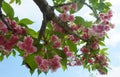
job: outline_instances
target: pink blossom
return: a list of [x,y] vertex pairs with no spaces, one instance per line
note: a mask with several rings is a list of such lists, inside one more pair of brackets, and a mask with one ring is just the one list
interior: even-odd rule
[[88,54],[86,53],[90,52],[90,49],[87,48],[83,46],[80,50],[81,50],[83,54]]
[[63,13],[59,15],[59,17],[62,21],[66,21],[64,22],[68,21],[68,19],[69,15],[67,13]]
[[65,12],[69,11],[70,9],[69,5],[64,5],[61,9]]
[[36,47],[32,45],[33,41],[33,39],[29,36],[27,36],[25,37],[23,42],[18,42],[17,46],[21,49],[25,51],[26,53],[31,54],[37,51],[37,48]]
[[19,39],[19,37],[15,35],[13,35],[9,38],[11,39],[9,40],[13,45],[17,43]]
[[58,36],[54,35],[51,36],[51,41],[54,42],[58,40]]
[[44,59],[43,59],[41,64],[39,66],[38,64],[38,69],[44,72],[47,72],[49,68],[49,64],[48,60]]
[[14,34],[26,34],[26,32],[25,28],[20,26],[21,25],[18,25],[12,28],[13,35]]
[[52,72],[55,72],[59,67],[60,69],[60,60],[61,58],[60,57],[55,55],[50,61],[50,64]]
[[77,43],[79,40],[79,38],[76,38],[72,35],[68,35],[68,39],[74,42],[75,43]]
[[64,46],[63,50],[65,53],[69,51],[69,46]]
[[101,25],[96,25],[98,26],[94,26],[93,25],[92,30],[98,33],[100,33],[104,31],[105,30],[105,26]]
[[2,46],[7,42],[6,38],[2,35],[0,35],[0,46]]
[[61,47],[61,42],[57,41],[56,40],[53,44],[54,49],[55,48],[57,48]]
[[37,64],[38,65],[42,64],[42,58],[39,56],[35,56],[35,61]]
[[97,50],[99,47],[98,43],[93,43],[91,46],[91,47],[93,50]]
[[76,25],[71,25],[70,27],[73,31],[77,31],[77,29],[78,29]]
[[73,52],[68,51],[67,53],[66,51],[66,56],[68,57],[72,57],[73,56]]
[[11,51],[13,47],[13,44],[9,41],[7,41],[4,46],[5,51]]
[[69,46],[64,46],[63,51],[66,55],[68,57],[72,57],[73,56],[73,52],[70,52]]
[[59,32],[65,32],[64,29],[63,29],[58,25],[54,22],[52,21],[51,23],[54,31]]
[[7,33],[8,31],[7,27],[1,20],[0,22],[0,32]]
[[105,31],[109,31],[110,30],[110,26],[105,26]]
[[71,7],[75,12],[77,9],[77,4],[75,3],[74,2],[71,6]]
[[27,45],[32,46],[33,42],[33,39],[29,36],[28,36],[24,38],[24,43]]
[[69,16],[68,14],[68,21],[74,21],[75,19],[75,17],[74,16],[70,14]]

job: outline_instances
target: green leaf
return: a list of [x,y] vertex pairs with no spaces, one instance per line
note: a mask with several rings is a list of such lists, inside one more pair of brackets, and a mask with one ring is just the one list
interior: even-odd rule
[[89,0],[89,4],[90,2],[94,8],[98,5],[98,0]]
[[113,5],[109,2],[105,2],[105,5],[109,7]]
[[108,53],[104,51],[107,51],[108,49],[109,48],[104,48],[100,50],[100,54],[103,55],[108,55]]
[[3,11],[7,14],[6,15],[12,19],[14,18],[14,10],[13,9],[7,2],[3,1],[2,6]]
[[40,33],[34,31],[33,29],[26,27],[27,33],[34,38],[38,38],[38,34]]
[[87,27],[91,27],[92,26],[92,22],[90,21],[85,21],[84,26]]
[[107,74],[108,72],[109,71],[105,68],[103,68],[99,69],[104,73]]
[[23,64],[25,64],[30,70],[30,71],[32,75],[37,67],[37,64],[36,64],[34,59],[35,55],[33,53],[32,55],[28,55],[24,61],[23,60]]
[[0,55],[0,62],[3,61],[4,57],[3,55]]
[[65,2],[65,0],[53,0],[54,4],[61,4]]
[[14,0],[10,0],[9,3],[14,3],[15,1],[17,2],[15,3],[20,5],[21,4],[21,0]]
[[10,3],[12,3],[16,0],[10,0],[9,4]]
[[15,49],[13,49],[12,54],[14,56],[16,56],[16,52]]
[[107,46],[103,43],[105,42],[100,41],[99,44],[99,45],[103,46]]
[[81,17],[80,16],[76,16],[75,19],[74,23],[79,24],[83,24],[81,25],[85,24],[85,20]]
[[16,5],[18,2],[19,6],[21,4],[21,0],[16,0]]
[[75,52],[76,55],[77,51],[77,45],[71,41],[69,40],[67,40],[66,43],[66,45],[68,45],[70,49],[70,51]]
[[96,9],[97,9],[102,12],[106,12],[110,9],[109,6],[108,6],[104,3],[99,3]]
[[19,24],[22,24],[29,25],[33,24],[33,21],[27,18],[23,18],[25,19],[21,19],[19,22]]

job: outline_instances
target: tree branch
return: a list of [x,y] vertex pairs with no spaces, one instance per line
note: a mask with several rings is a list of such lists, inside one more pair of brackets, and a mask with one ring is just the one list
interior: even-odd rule
[[39,32],[38,41],[39,43],[41,39],[45,32],[47,23],[48,21],[46,19],[46,15],[43,15],[44,19],[43,19],[41,28]]
[[[57,24],[62,28],[69,34],[73,35],[75,37],[80,39],[84,41],[89,41],[87,40],[82,39],[79,35],[75,34],[71,29],[70,27],[69,29],[67,22],[64,22],[57,17],[54,12],[54,11],[50,5],[49,6],[46,0],[33,0],[37,5],[40,9],[44,16],[45,15],[46,16],[46,20],[43,20],[42,26],[40,31],[39,34],[38,38],[40,42],[40,39],[43,34],[40,32],[43,32],[44,34],[45,29],[45,25],[46,25],[48,21],[53,21],[57,23],[55,24]],[[47,22],[46,23],[46,21],[47,21]]]
[[0,18],[2,21],[7,27],[7,28],[11,30],[11,28],[7,22],[5,20],[2,13],[2,9],[1,8],[2,8],[2,4],[3,0],[0,0],[0,14]]
[[83,3],[90,8],[93,12],[95,17],[98,19],[98,16],[96,11],[93,7],[86,3]]

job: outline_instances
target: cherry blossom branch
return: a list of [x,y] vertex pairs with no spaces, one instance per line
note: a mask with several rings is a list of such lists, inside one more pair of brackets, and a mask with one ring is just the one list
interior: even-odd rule
[[[81,38],[81,37],[72,31],[71,28],[69,28],[67,22],[64,22],[58,18],[55,14],[53,8],[50,5],[49,6],[46,0],[33,0],[37,5],[43,14],[43,16],[45,14],[46,17],[46,21],[47,21],[46,24],[48,21],[51,21],[51,20],[57,23],[56,24],[57,24],[66,31],[66,33],[73,35],[75,37],[80,39],[84,41],[88,41],[88,40],[85,40]],[[43,34],[42,33],[39,33],[38,39],[40,41],[40,39]],[[45,26],[44,27],[41,27],[41,31],[40,32],[42,31],[42,32],[44,32],[44,29],[42,29],[42,28],[45,28]],[[43,23],[45,25],[45,22],[43,21],[44,23]],[[43,31],[42,30],[43,30]]]
[[75,37],[80,39],[84,41],[90,41],[88,39],[86,40],[81,37],[72,31],[70,27],[69,29],[67,22],[64,22],[61,20],[56,16],[53,18],[54,23],[55,22],[62,28],[66,31],[66,33],[73,35]]

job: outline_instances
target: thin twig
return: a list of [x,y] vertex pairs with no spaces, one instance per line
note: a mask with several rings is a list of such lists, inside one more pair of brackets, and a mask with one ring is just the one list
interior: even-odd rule
[[90,8],[93,12],[96,18],[98,19],[98,16],[95,9],[93,7],[86,3],[83,3]]
[[[95,17],[98,19],[98,16],[95,9],[91,6],[88,4],[84,2],[81,1],[79,2],[85,5],[90,8],[93,12]],[[76,3],[76,1],[73,2],[65,3],[53,6],[51,7],[53,8],[57,8],[61,7],[65,5],[70,5],[74,3]]]

